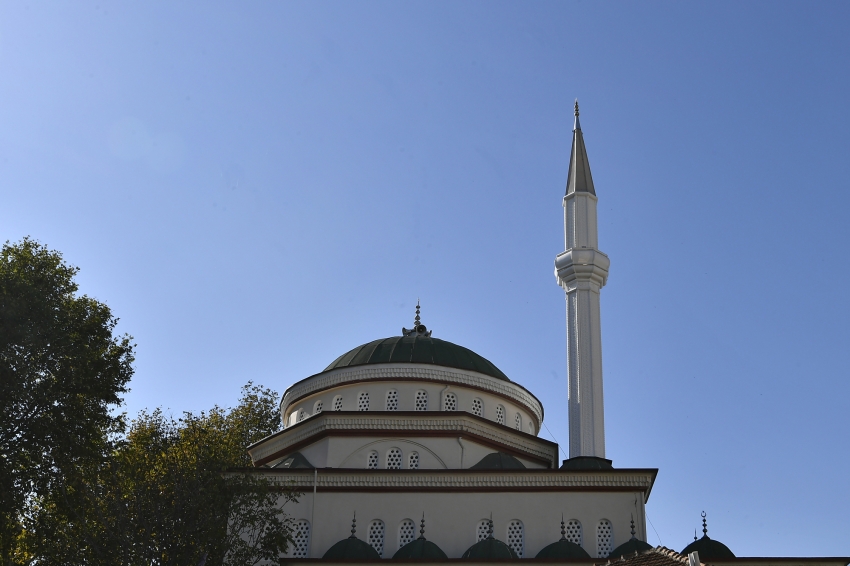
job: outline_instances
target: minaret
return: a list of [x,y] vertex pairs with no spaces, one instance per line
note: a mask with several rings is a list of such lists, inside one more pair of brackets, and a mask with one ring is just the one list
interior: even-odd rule
[[610,259],[598,249],[597,230],[597,200],[579,120],[578,100],[575,101],[575,119],[566,194],[563,200],[565,231],[565,251],[556,256],[555,272],[558,283],[566,292],[569,420],[569,458],[584,456],[605,458],[600,306],[600,289],[606,284]]

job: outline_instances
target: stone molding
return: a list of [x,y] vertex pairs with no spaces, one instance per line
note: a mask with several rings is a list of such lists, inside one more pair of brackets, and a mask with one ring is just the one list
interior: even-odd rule
[[557,255],[555,262],[555,274],[559,285],[568,291],[571,284],[577,281],[590,283],[598,289],[604,286],[607,280],[610,261],[607,255],[600,251],[590,248],[579,248],[577,249],[569,249]]
[[393,416],[384,413],[379,416],[364,412],[339,415],[331,411],[325,411],[280,432],[247,448],[253,462],[262,462],[275,455],[283,456],[289,447],[297,445],[315,436],[347,431],[379,432],[386,435],[414,436],[418,433],[435,433],[467,434],[511,449],[522,454],[557,465],[558,460],[557,445],[500,425],[462,413],[452,416],[439,412],[424,412],[415,417],[405,415]]
[[313,470],[285,471],[274,469],[257,469],[268,480],[277,485],[290,486],[302,490],[312,489],[315,480],[316,489],[350,490],[355,491],[362,489],[433,490],[543,490],[632,490],[644,492],[648,496],[654,481],[655,470],[630,470],[626,473],[558,471],[547,470],[536,473],[523,472],[485,471],[450,472],[375,470],[357,472],[322,469],[315,476]]
[[293,385],[286,392],[281,402],[282,414],[286,414],[291,404],[314,393],[358,381],[369,381],[416,380],[433,381],[471,387],[508,398],[527,409],[537,420],[537,429],[540,428],[544,416],[542,404],[529,392],[516,384],[474,372],[440,366],[429,367],[423,364],[377,364],[347,368],[341,368],[325,373],[316,374]]

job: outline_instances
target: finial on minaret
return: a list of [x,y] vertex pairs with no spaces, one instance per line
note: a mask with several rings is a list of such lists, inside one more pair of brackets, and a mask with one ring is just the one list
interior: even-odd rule
[[566,534],[564,518],[564,516],[562,512],[561,527],[561,536],[560,540],[566,540],[565,534]]
[[425,515],[423,511],[421,522],[420,532],[420,536],[419,539],[425,539],[424,535],[425,531],[425,518],[424,520]]
[[415,316],[413,328],[409,330],[403,327],[402,332],[403,336],[420,336],[431,337],[431,331],[427,330],[425,325],[421,324],[420,309],[420,302],[418,298],[415,312]]
[[579,107],[577,97],[575,100],[574,110],[574,114],[577,118],[579,115]]
[[703,530],[704,536],[707,536],[707,526],[706,515],[705,511],[702,511],[701,515],[703,524]]
[[351,534],[349,538],[356,538],[356,512],[355,510],[353,517],[351,530]]

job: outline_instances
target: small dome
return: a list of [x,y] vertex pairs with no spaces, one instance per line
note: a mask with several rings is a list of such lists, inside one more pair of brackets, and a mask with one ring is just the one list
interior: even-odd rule
[[494,560],[517,559],[519,558],[513,549],[505,543],[494,538],[490,537],[476,543],[472,546],[462,555],[461,559],[480,560]]
[[428,364],[473,371],[506,381],[510,381],[506,375],[487,359],[464,347],[420,333],[416,333],[406,336],[400,336],[376,340],[357,347],[337,358],[323,372],[327,372],[339,368],[373,364],[398,363],[411,363]]
[[734,553],[724,544],[718,541],[710,539],[706,534],[701,538],[693,542],[683,549],[681,554],[686,555],[695,551],[699,552],[700,561],[731,559],[735,558]]
[[523,463],[516,458],[508,454],[500,452],[495,452],[487,455],[469,469],[525,469],[526,467]]
[[[631,556],[637,553],[642,553],[653,548],[651,545],[644,541],[638,539],[633,536],[632,538],[614,549],[607,557],[612,560],[618,558]],[[702,556],[700,553],[700,557],[702,560]]]
[[613,469],[612,461],[607,459],[589,456],[578,456],[563,461],[562,465],[560,469],[565,470],[598,470]]
[[562,539],[543,548],[536,556],[536,558],[559,559],[569,559],[573,558],[580,559],[591,559],[590,555],[579,545],[563,538]]
[[350,537],[342,540],[333,545],[324,555],[322,559],[331,560],[372,560],[379,561],[381,558],[377,551],[370,545],[356,537],[356,516],[352,522],[351,533]]
[[447,555],[434,543],[427,540],[423,536],[405,545],[396,552],[392,558],[395,560],[405,559],[442,560],[448,560]]

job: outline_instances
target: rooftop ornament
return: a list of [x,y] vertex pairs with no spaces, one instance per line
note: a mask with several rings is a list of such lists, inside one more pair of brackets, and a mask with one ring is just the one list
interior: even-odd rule
[[417,300],[416,311],[413,328],[412,329],[402,328],[402,333],[404,337],[413,336],[420,336],[431,337],[431,331],[427,330],[425,325],[421,324],[420,311],[420,303],[418,298]]

